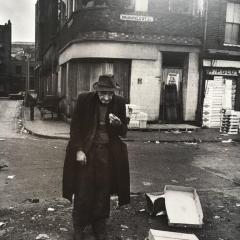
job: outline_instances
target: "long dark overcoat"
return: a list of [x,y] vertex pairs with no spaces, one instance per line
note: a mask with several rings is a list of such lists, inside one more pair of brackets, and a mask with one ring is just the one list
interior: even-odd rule
[[[84,151],[88,159],[88,154],[91,148],[96,131],[98,122],[98,108],[99,100],[97,94],[94,92],[84,93],[79,95],[76,107],[72,119],[70,130],[70,139],[66,149],[66,154],[63,172],[63,197],[72,202],[72,196],[77,188],[76,177],[82,167],[76,160],[76,152],[80,150]],[[119,199],[119,205],[129,204],[130,200],[130,191],[129,168],[127,147],[125,143],[123,143],[119,136],[125,136],[127,131],[127,123],[125,105],[124,99],[120,96],[114,95],[112,100],[108,107],[108,111],[106,115],[106,122],[110,140],[109,144],[110,146],[111,176],[111,194],[117,194]],[[119,126],[110,126],[107,114],[112,113],[121,119],[122,124]]]

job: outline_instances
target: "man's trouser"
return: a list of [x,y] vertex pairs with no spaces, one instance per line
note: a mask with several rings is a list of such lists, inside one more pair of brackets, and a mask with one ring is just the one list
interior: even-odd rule
[[110,171],[109,154],[109,150],[108,145],[93,145],[88,155],[87,160],[87,165],[81,167],[78,174],[77,179],[78,184],[74,198],[73,213],[73,223],[74,229],[78,229],[90,224],[97,223],[95,222],[109,217],[110,209]]

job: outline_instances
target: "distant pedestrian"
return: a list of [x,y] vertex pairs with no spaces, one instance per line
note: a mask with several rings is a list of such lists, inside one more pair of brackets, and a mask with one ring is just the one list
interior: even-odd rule
[[84,239],[84,229],[89,223],[92,227],[94,235],[97,240],[104,240],[108,239],[106,227],[106,221],[110,213],[110,194],[118,194],[119,205],[129,204],[130,200],[129,169],[127,148],[126,144],[122,142],[119,136],[125,136],[127,131],[127,123],[125,106],[125,102],[123,98],[114,93],[119,87],[115,84],[113,75],[101,75],[97,82],[93,84],[93,92],[84,93],[79,95],[77,103],[72,119],[70,131],[70,140],[67,147],[63,175],[63,196],[71,201],[74,194],[73,207],[73,216],[74,240],[79,240]]

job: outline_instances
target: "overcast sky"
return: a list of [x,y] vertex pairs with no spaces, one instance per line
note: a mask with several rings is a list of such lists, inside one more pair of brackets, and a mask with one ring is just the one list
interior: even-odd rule
[[36,0],[0,0],[0,25],[4,25],[9,20],[11,21],[12,25],[12,41],[15,42],[15,41],[34,42],[35,40],[35,6]]

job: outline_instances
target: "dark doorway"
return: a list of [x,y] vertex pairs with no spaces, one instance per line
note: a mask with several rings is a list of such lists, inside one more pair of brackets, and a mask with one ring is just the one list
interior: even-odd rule
[[159,118],[162,122],[171,123],[178,123],[182,122],[183,118],[183,95],[182,91],[183,87],[183,71],[187,56],[189,56],[185,53],[165,52],[163,54],[162,77],[161,88],[160,107],[160,111]]

